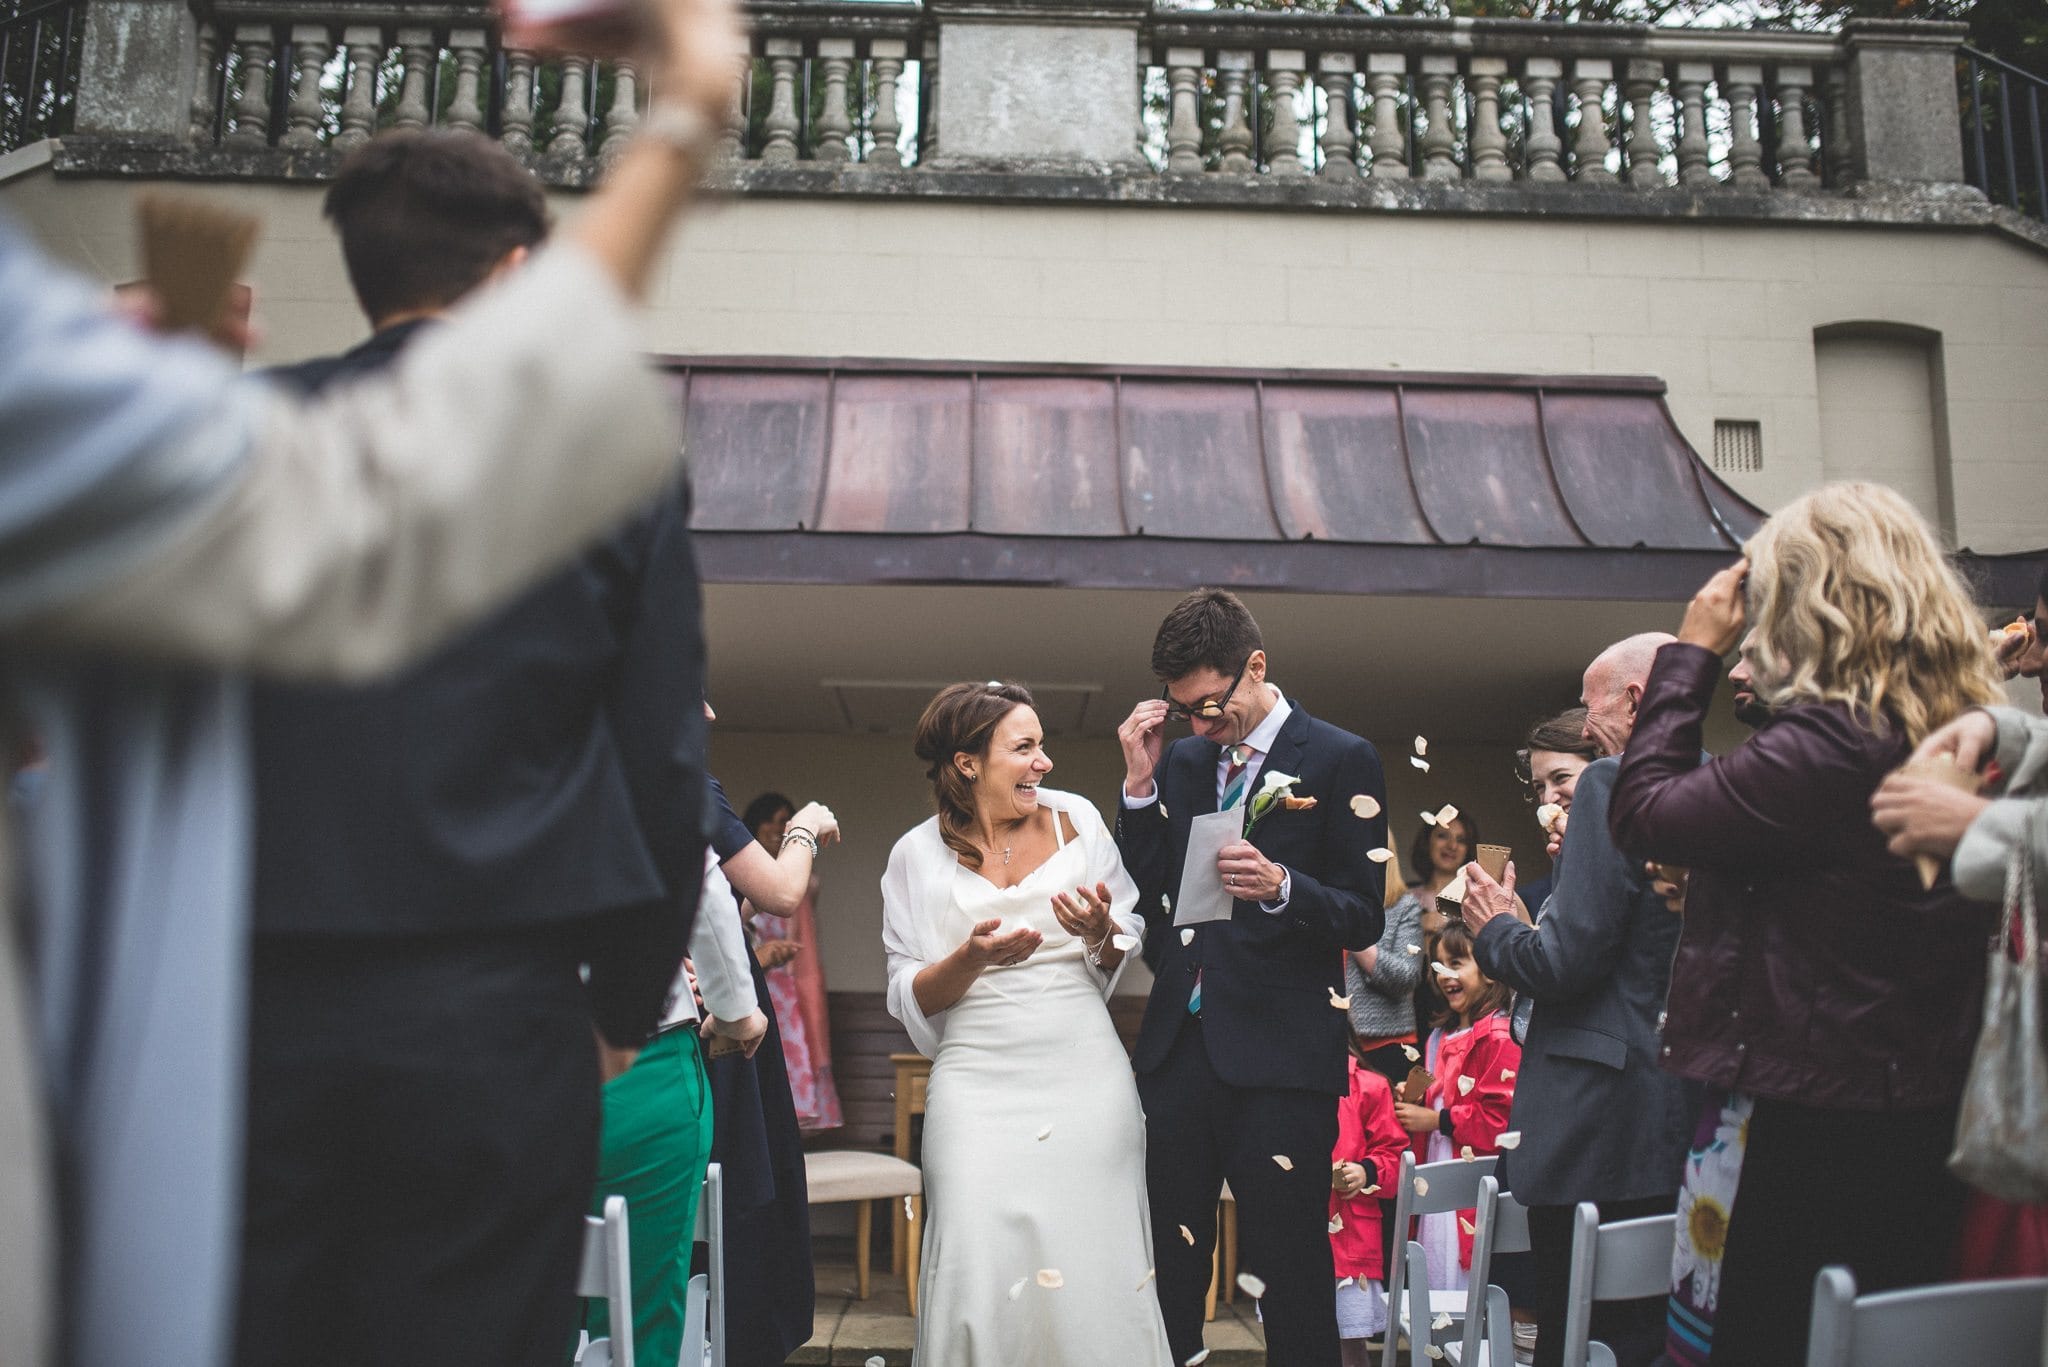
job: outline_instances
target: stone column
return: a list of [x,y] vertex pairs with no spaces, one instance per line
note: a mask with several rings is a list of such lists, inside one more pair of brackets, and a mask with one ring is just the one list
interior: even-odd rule
[[188,5],[160,0],[98,0],[84,7],[75,127],[78,132],[185,140],[193,123],[194,89],[200,85],[199,22]]
[[1320,175],[1328,179],[1352,180],[1358,177],[1358,167],[1354,155],[1356,140],[1352,127],[1353,93],[1357,59],[1350,53],[1323,53],[1318,56],[1317,67],[1326,99],[1324,130],[1320,142],[1323,158]]
[[1731,137],[1729,156],[1731,188],[1759,192],[1770,188],[1770,178],[1762,168],[1764,150],[1755,130],[1756,102],[1762,87],[1763,70],[1760,64],[1730,63],[1724,73],[1724,88],[1730,109]]
[[848,38],[818,38],[816,45],[817,66],[822,86],[822,96],[813,154],[815,160],[841,164],[852,159],[851,137],[853,126],[847,107],[848,83],[853,67],[856,49],[853,40]]
[[1272,93],[1272,138],[1266,150],[1268,174],[1278,176],[1294,176],[1306,173],[1299,151],[1306,53],[1298,49],[1275,49],[1267,53],[1269,87]]
[[1812,68],[1788,65],[1779,67],[1776,74],[1776,93],[1779,104],[1779,146],[1777,150],[1783,188],[1809,191],[1818,185],[1812,149],[1809,144],[1805,118],[1805,99],[1813,83]]
[[235,128],[225,140],[237,146],[258,147],[268,146],[275,46],[271,25],[259,23],[236,26],[234,41],[241,60],[239,71],[242,88],[235,104]]
[[1846,119],[1849,146],[1848,169],[1854,180],[1894,191],[1925,192],[1944,186],[1947,193],[1975,194],[1964,188],[1964,161],[1955,64],[1955,49],[1966,40],[1967,27],[1957,24],[1858,19],[1843,25],[1843,45],[1847,56]]
[[946,140],[933,166],[1044,164],[1084,167],[1142,166],[1133,133],[1141,121],[1137,30],[1148,16],[1149,0],[929,0],[927,12],[936,23],[944,78],[938,85],[936,107]]
[[395,35],[401,52],[400,92],[393,123],[398,128],[422,129],[432,122],[435,111],[429,107],[429,68],[439,57],[435,36],[430,28],[400,28]]
[[1368,144],[1372,153],[1371,177],[1381,179],[1407,179],[1409,174],[1399,100],[1406,64],[1404,53],[1368,53],[1368,87],[1373,98],[1374,116]]
[[322,24],[299,24],[291,27],[290,36],[297,75],[296,85],[287,106],[288,127],[279,144],[296,149],[318,147],[324,116],[320,86],[322,76],[331,52],[331,34]]
[[1613,62],[1606,59],[1580,59],[1574,62],[1574,91],[1577,97],[1579,118],[1573,145],[1574,161],[1573,178],[1579,181],[1612,183],[1617,178],[1605,163],[1611,144],[1605,119],[1604,98],[1607,87],[1613,78]]
[[764,43],[770,74],[769,107],[765,116],[765,140],[760,160],[767,163],[794,163],[797,159],[797,134],[801,126],[796,106],[796,89],[802,61],[801,40],[786,38],[771,38]]
[[1168,48],[1165,60],[1170,91],[1167,171],[1177,174],[1200,173],[1203,169],[1199,115],[1200,82],[1205,58],[1201,48]]
[[1567,179],[1561,164],[1562,144],[1557,127],[1553,97],[1557,82],[1563,76],[1563,64],[1558,58],[1532,57],[1525,60],[1523,90],[1529,113],[1529,127],[1524,150],[1526,179],[1539,182],[1558,182]]
[[450,32],[449,41],[456,63],[454,89],[446,120],[450,127],[480,133],[486,121],[486,113],[483,106],[482,73],[488,59],[488,34],[483,29],[457,29]]
[[521,160],[530,159],[534,153],[533,130],[535,119],[536,55],[528,50],[506,49],[507,70],[502,121],[501,142],[506,149]]
[[1640,188],[1661,187],[1664,183],[1661,161],[1662,149],[1656,133],[1654,99],[1664,75],[1662,63],[1656,61],[1630,60],[1627,65],[1625,95],[1630,112],[1630,124],[1627,142],[1629,183]]
[[1248,107],[1256,58],[1253,52],[1242,50],[1227,50],[1218,53],[1219,82],[1223,93],[1224,105],[1219,143],[1221,153],[1219,171],[1229,174],[1251,174],[1258,170],[1251,156],[1254,139],[1248,120]]
[[1458,71],[1457,57],[1447,54],[1424,54],[1421,59],[1421,87],[1425,111],[1425,129],[1421,144],[1424,179],[1460,179],[1463,173],[1455,155],[1456,139],[1450,94]]
[[1473,57],[1468,60],[1468,77],[1472,85],[1474,101],[1471,129],[1472,173],[1474,179],[1483,182],[1502,182],[1511,180],[1513,174],[1506,157],[1507,141],[1500,121],[1499,88],[1508,71],[1507,60],[1496,57]]
[[1711,168],[1709,146],[1706,131],[1704,90],[1715,79],[1712,64],[1700,62],[1679,62],[1675,89],[1678,106],[1679,132],[1677,155],[1680,185],[1691,187],[1707,187],[1718,184]]
[[366,142],[374,134],[377,114],[376,87],[379,66],[384,52],[382,31],[373,25],[350,25],[343,30],[343,47],[347,55],[346,85],[341,112],[341,129],[333,145],[345,151]]

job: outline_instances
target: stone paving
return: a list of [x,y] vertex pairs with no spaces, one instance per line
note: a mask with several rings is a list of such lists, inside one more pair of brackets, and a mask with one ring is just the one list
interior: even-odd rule
[[[816,1268],[817,1302],[814,1337],[787,1360],[791,1363],[815,1367],[859,1367],[878,1356],[890,1367],[909,1367],[916,1327],[908,1312],[903,1278],[888,1275],[886,1254],[877,1257],[871,1277],[871,1298],[864,1302],[855,1297],[855,1277],[850,1247],[833,1248],[838,1241],[820,1238]],[[1233,1307],[1219,1304],[1216,1319],[1207,1326],[1204,1342],[1212,1351],[1204,1367],[1263,1367],[1266,1362],[1262,1331],[1253,1318],[1251,1301],[1241,1296]]]

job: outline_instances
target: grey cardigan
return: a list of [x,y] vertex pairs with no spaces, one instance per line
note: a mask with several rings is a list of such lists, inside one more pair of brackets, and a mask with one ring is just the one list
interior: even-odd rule
[[1408,892],[1386,909],[1384,933],[1377,943],[1377,967],[1369,974],[1360,966],[1354,953],[1345,954],[1345,978],[1351,1024],[1367,1040],[1412,1034],[1416,1027],[1413,999],[1423,964],[1421,922],[1422,906],[1415,892]]
[[[2010,707],[1998,706],[1985,709],[1997,724],[1996,760],[2004,776],[2003,787],[1995,791],[1993,803],[1970,825],[1952,858],[1952,876],[1959,891],[1975,900],[1997,903],[2003,900],[2008,862],[2015,847],[2041,828],[2031,824],[2031,818],[2048,796],[2048,721]],[[2035,848],[2032,853],[2036,869],[2048,867],[2048,848]]]

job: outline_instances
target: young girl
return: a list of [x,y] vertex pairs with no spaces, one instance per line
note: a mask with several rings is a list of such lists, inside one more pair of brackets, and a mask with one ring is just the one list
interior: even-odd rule
[[1394,1190],[1408,1138],[1395,1116],[1392,1087],[1381,1073],[1363,1062],[1366,1043],[1352,1029],[1349,1091],[1338,1108],[1339,1133],[1332,1155],[1332,1191],[1329,1206],[1333,1260],[1338,1281],[1337,1309],[1343,1367],[1371,1367],[1366,1340],[1384,1333],[1387,1323],[1381,1196]]
[[[1521,1051],[1511,1038],[1506,1010],[1510,994],[1506,988],[1482,975],[1475,961],[1471,933],[1461,921],[1449,921],[1432,944],[1432,971],[1448,1006],[1429,1038],[1425,1063],[1434,1080],[1420,1105],[1396,1103],[1397,1120],[1408,1133],[1427,1137],[1426,1161],[1482,1157],[1500,1152],[1500,1137],[1507,1127]],[[1462,1289],[1468,1285],[1474,1214],[1473,1210],[1422,1216],[1417,1238],[1426,1248],[1432,1289]]]

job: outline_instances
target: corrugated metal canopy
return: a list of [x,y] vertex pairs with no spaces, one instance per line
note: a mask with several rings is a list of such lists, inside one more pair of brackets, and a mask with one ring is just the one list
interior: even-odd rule
[[708,579],[730,581],[1060,583],[1093,587],[1175,587],[1197,582],[1320,592],[1447,593],[1487,597],[1685,598],[1764,518],[1712,474],[1674,428],[1657,379],[1230,370],[1216,371],[690,357],[671,361],[686,414],[700,551]]

